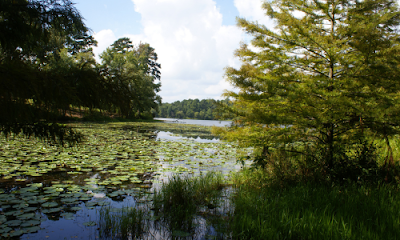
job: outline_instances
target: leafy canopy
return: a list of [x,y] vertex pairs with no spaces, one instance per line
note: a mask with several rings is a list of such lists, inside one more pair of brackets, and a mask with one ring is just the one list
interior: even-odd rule
[[120,111],[121,115],[127,117],[143,117],[150,114],[151,109],[156,109],[161,102],[161,97],[156,94],[160,91],[161,85],[160,81],[161,77],[161,65],[157,62],[158,58],[154,48],[152,48],[149,44],[141,43],[137,46],[133,46],[130,38],[120,38],[115,42],[101,54],[103,75],[112,88],[117,90],[116,95],[112,97],[112,106]]
[[60,107],[71,104],[71,98],[64,95],[70,89],[63,86],[73,87],[65,75],[69,74],[69,70],[63,71],[54,67],[54,59],[58,60],[62,49],[67,48],[70,54],[76,54],[80,52],[90,52],[90,45],[95,44],[94,40],[89,34],[89,30],[84,24],[81,16],[70,0],[5,0],[0,2],[0,58],[0,109],[1,113],[0,122],[0,131],[7,135],[11,133],[19,133],[62,142],[66,140],[74,142],[80,139],[80,135],[70,129],[55,123]]
[[337,161],[368,136],[376,136],[387,137],[397,133],[400,120],[399,109],[400,71],[399,36],[398,32],[400,13],[395,0],[276,0],[271,2],[267,1],[262,5],[267,15],[276,22],[276,27],[270,28],[238,17],[238,25],[253,36],[250,46],[244,43],[235,53],[243,63],[239,69],[230,67],[226,68],[226,75],[231,84],[240,91],[227,91],[226,96],[232,98],[234,105],[225,109],[237,115],[236,120],[237,125],[223,134],[226,138],[239,139],[243,145],[258,145],[266,159],[270,150],[275,149],[315,156],[315,152],[309,150],[318,148],[328,169],[333,168]]

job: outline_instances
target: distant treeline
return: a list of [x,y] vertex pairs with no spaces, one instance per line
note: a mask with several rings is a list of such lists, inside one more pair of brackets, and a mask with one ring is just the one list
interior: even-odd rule
[[159,107],[159,111],[156,115],[156,117],[168,118],[189,119],[214,120],[217,116],[216,108],[219,103],[226,103],[230,100],[221,100],[205,99],[201,100],[197,99],[187,99],[189,100],[178,101],[171,103],[164,103]]

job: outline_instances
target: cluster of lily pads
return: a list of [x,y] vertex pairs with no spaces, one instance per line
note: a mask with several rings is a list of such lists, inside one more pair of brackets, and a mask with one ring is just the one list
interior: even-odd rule
[[84,123],[74,124],[75,128],[86,136],[85,141],[78,145],[71,148],[63,148],[59,146],[52,146],[47,143],[15,136],[0,139],[0,236],[6,237],[19,236],[25,233],[31,233],[39,230],[41,221],[45,216],[55,218],[73,219],[75,213],[83,207],[90,208],[108,205],[112,199],[133,195],[142,190],[152,188],[156,178],[162,180],[172,173],[197,173],[209,171],[221,171],[227,174],[237,168],[236,158],[241,150],[233,145],[221,142],[215,143],[203,143],[192,140],[180,141],[156,140],[155,135],[160,131],[166,131],[176,133],[186,133],[191,137],[195,137],[194,133],[209,135],[208,129],[204,127],[161,123],[110,123],[106,124]]

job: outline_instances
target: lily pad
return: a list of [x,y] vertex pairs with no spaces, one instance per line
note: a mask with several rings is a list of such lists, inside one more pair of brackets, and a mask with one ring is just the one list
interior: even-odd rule
[[100,203],[99,201],[97,205],[99,206],[103,206],[110,205],[110,202],[102,201]]
[[35,213],[26,213],[28,214],[23,214],[18,216],[17,218],[21,220],[25,220],[30,219],[34,217],[35,217]]
[[8,227],[1,227],[0,230],[0,234],[8,233],[8,232],[12,231],[12,228]]
[[34,233],[40,230],[41,228],[38,226],[32,226],[34,227],[29,227],[22,229],[27,233]]
[[50,208],[46,209],[43,209],[42,212],[45,213],[53,213],[62,211],[62,209],[60,208]]
[[20,226],[23,227],[30,227],[40,225],[41,221],[37,220],[30,220],[28,221],[27,221],[21,224]]
[[9,234],[10,237],[17,237],[22,235],[26,233],[25,232],[24,230],[18,230],[16,231],[11,231]]
[[10,226],[11,227],[16,227],[20,226],[22,222],[19,220],[10,220],[12,221],[8,221],[3,224]]
[[47,208],[51,208],[59,205],[57,204],[59,203],[53,202],[45,202],[47,203],[43,203],[42,206],[43,207]]

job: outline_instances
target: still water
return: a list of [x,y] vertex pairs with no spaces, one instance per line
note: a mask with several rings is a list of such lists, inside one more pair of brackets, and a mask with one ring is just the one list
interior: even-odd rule
[[[155,118],[155,120],[160,120],[166,123],[181,124],[197,125],[204,126],[214,126],[221,127],[228,126],[233,122],[229,121],[205,120],[182,119],[165,118]],[[215,137],[216,138],[209,139],[205,139],[201,137],[185,137],[177,136],[174,134],[170,132],[166,131],[158,131],[156,139],[159,140],[192,140],[197,142],[208,143],[219,142],[219,139]]]
[[[0,139],[0,166],[8,171],[0,172],[0,239],[8,239],[8,236],[16,236],[10,239],[100,239],[100,226],[99,211],[105,206],[118,209],[125,207],[133,207],[143,198],[152,193],[151,185],[154,187],[167,176],[173,173],[191,173],[211,171],[229,172],[237,170],[236,159],[238,149],[231,144],[222,142],[202,128],[194,125],[211,126],[225,126],[231,123],[226,121],[159,119],[171,124],[151,123],[80,124],[76,127],[88,137],[85,143],[74,149],[59,149],[29,141]],[[211,226],[205,226],[204,235],[208,230]],[[41,184],[36,187],[26,183]],[[129,180],[121,179],[130,174]],[[202,233],[196,239],[204,239]],[[152,171],[157,173],[153,179]],[[31,175],[33,170],[37,175]]]
[[209,126],[214,126],[221,127],[228,126],[233,122],[229,121],[225,121],[211,120],[200,120],[186,119],[182,119],[164,118],[155,118],[155,120],[159,120],[163,121],[167,123],[188,124],[194,125]]

